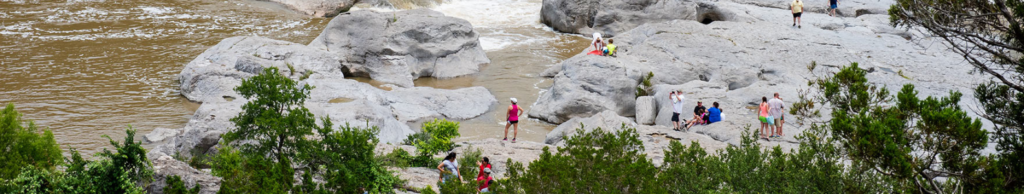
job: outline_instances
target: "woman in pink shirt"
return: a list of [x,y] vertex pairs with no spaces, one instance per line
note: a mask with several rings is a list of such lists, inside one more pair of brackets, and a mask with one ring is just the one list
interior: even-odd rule
[[515,144],[518,130],[518,124],[519,118],[523,112],[522,108],[517,105],[517,98],[510,98],[512,104],[508,107],[507,114],[507,122],[505,130],[505,136],[503,141],[507,141],[507,133],[510,126],[514,126],[514,136],[512,142]]

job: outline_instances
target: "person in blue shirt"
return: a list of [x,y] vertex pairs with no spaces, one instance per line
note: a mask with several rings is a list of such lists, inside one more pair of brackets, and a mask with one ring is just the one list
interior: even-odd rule
[[708,108],[709,118],[709,124],[712,123],[714,123],[722,120],[721,115],[722,112],[719,107],[719,103],[717,102],[713,102],[713,107],[709,109]]

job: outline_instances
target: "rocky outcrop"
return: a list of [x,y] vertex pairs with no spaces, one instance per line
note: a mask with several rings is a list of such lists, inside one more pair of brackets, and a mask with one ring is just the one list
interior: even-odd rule
[[343,77],[340,58],[330,53],[295,43],[261,37],[249,36],[240,36],[225,39],[202,53],[186,65],[177,78],[180,83],[181,94],[190,100],[203,103],[210,102],[223,102],[241,98],[233,89],[241,84],[241,80],[259,74],[264,68],[277,67],[281,73],[293,79],[298,79],[309,73],[320,74],[336,77]]
[[[812,12],[805,13],[802,28],[793,27],[791,17],[780,13],[788,13],[788,10],[718,0],[712,4],[698,2],[697,13],[731,17],[705,24],[697,21],[680,20],[646,23],[628,31],[614,35],[614,40],[619,49],[616,57],[586,56],[583,52],[539,74],[553,79],[553,85],[540,96],[530,115],[551,122],[590,117],[600,111],[623,108],[609,105],[615,95],[632,95],[635,91],[597,92],[616,86],[614,79],[634,79],[647,72],[653,72],[654,96],[658,113],[653,127],[670,128],[671,104],[668,100],[668,92],[678,90],[684,91],[683,119],[689,119],[697,101],[703,101],[705,107],[711,108],[713,102],[718,102],[725,115],[723,122],[707,125],[698,125],[683,133],[696,133],[726,144],[739,145],[741,136],[760,127],[755,112],[761,97],[770,97],[777,92],[781,94],[786,105],[791,105],[807,87],[808,81],[827,75],[854,61],[869,72],[867,76],[872,82],[894,88],[907,83],[914,83],[923,95],[945,95],[951,90],[970,91],[973,84],[987,80],[983,75],[969,75],[970,67],[942,46],[918,47],[924,43],[928,45],[941,45],[937,40],[888,26],[885,15],[878,15],[870,11],[856,17],[834,17]],[[810,127],[798,117],[789,114],[784,129],[785,137],[761,142],[769,146],[779,145],[785,149],[797,147],[798,142],[794,137]],[[635,116],[638,122],[643,122],[639,107],[632,107],[636,110],[628,114],[619,112],[619,116]],[[574,109],[563,114],[558,111]],[[590,86],[601,82],[603,86]],[[602,76],[585,76],[594,73]],[[853,2],[845,5],[859,6]]]
[[360,0],[270,0],[268,1],[279,3],[304,14],[316,17],[333,17],[352,8]]
[[166,186],[166,179],[171,176],[179,176],[184,183],[186,187],[191,188],[199,184],[201,194],[212,194],[217,193],[220,187],[221,178],[212,175],[208,172],[193,168],[184,162],[176,160],[170,156],[166,155],[154,156],[152,160],[154,173],[152,182],[150,184],[146,189],[147,192],[153,194],[162,194],[163,190]]
[[309,46],[331,53],[341,58],[345,73],[356,76],[370,77],[375,80],[407,87],[413,86],[413,80],[421,77],[450,78],[479,72],[479,66],[490,62],[479,43],[479,36],[468,21],[446,16],[438,12],[426,9],[411,10],[388,13],[361,10],[351,12],[335,17],[318,37],[311,42]]
[[635,1],[600,0],[543,0],[541,12],[541,22],[561,32],[584,34],[588,34],[599,31],[607,37],[614,36],[619,33],[627,31],[644,23],[684,19],[693,20],[695,12],[695,2],[691,0],[657,0]]
[[159,142],[165,139],[176,136],[177,135],[181,132],[181,129],[158,128],[157,128],[145,135],[143,137],[145,141],[151,143],[155,142]]
[[625,64],[620,63],[613,58],[596,56],[578,56],[569,59],[556,66],[559,70],[549,91],[543,93],[531,107],[528,112],[529,117],[537,118],[549,122],[559,124],[575,117],[587,117],[609,109],[618,115],[631,116],[635,115],[635,88],[639,82],[640,77],[638,72],[628,72]]
[[[335,53],[289,42],[257,37],[233,37],[224,40],[209,49],[185,66],[178,78],[181,84],[181,94],[190,100],[203,103],[179,134],[153,149],[167,155],[181,154],[192,155],[211,153],[220,140],[220,136],[233,129],[234,125],[229,119],[238,115],[243,104],[250,100],[243,97],[233,90],[244,79],[258,74],[265,68],[276,67],[287,77],[313,87],[305,106],[318,117],[328,116],[338,128],[348,125],[355,127],[378,127],[380,131],[377,137],[383,142],[399,142],[414,133],[409,124],[435,118],[466,120],[484,114],[497,100],[485,87],[473,87],[450,90],[420,87],[385,90],[357,81],[345,79],[341,57]],[[439,55],[445,59],[437,59],[438,63],[448,64],[462,55],[456,54]],[[403,14],[411,17],[415,16],[434,17],[436,12],[410,13]],[[423,29],[441,35],[453,25],[441,28]],[[162,138],[167,139],[165,133],[153,133],[152,137],[154,142]],[[406,31],[408,36],[431,39],[437,36],[420,37],[415,31]],[[445,72],[461,72],[457,70],[444,69],[452,67],[439,65],[437,70]],[[444,46],[425,43],[429,47]],[[424,49],[411,49],[418,53]],[[434,75],[449,75],[439,72]],[[415,42],[404,42],[400,44],[411,44]],[[467,22],[466,26],[454,26],[469,28]],[[474,33],[472,40],[477,41]],[[453,39],[439,38],[448,41]],[[387,40],[393,43],[397,40]]]
[[584,132],[590,132],[599,128],[611,132],[616,132],[624,127],[636,127],[636,124],[631,119],[617,115],[615,112],[609,111],[604,111],[600,113],[587,118],[574,118],[560,125],[547,134],[545,139],[545,143],[555,145],[559,143],[563,140],[579,134],[577,129],[582,128]]
[[658,114],[658,108],[656,99],[652,96],[641,96],[636,99],[636,119],[637,123],[645,125],[652,125],[655,123],[655,119]]

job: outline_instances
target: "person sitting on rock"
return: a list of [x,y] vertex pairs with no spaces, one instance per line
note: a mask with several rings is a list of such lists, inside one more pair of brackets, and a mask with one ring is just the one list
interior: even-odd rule
[[612,43],[614,42],[613,39],[609,39],[608,42],[603,51],[604,52],[604,56],[614,56],[616,50],[616,46]]
[[713,107],[708,109],[708,117],[709,119],[708,124],[718,122],[722,120],[721,116],[722,112],[719,107],[719,103],[717,102],[713,102]]
[[687,130],[691,127],[697,124],[702,124],[706,123],[705,116],[706,118],[706,108],[703,106],[701,101],[696,102],[698,103],[694,110],[694,116],[692,120],[688,122],[687,121],[687,126],[685,127]]

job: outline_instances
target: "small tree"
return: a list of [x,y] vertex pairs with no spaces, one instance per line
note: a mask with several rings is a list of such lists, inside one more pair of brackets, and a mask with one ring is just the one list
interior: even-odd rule
[[[851,66],[845,67],[833,76],[816,81],[817,87],[824,92],[820,100],[834,107],[831,114],[833,118],[824,125],[852,161],[862,164],[878,173],[895,178],[914,190],[924,193],[941,193],[958,190],[962,182],[975,179],[979,161],[987,159],[978,153],[987,144],[987,133],[981,128],[981,121],[969,117],[957,104],[962,94],[952,91],[948,97],[919,99],[913,85],[905,85],[896,96],[889,96],[886,87],[878,88],[866,82],[866,73],[854,62]],[[948,177],[948,181],[939,181],[940,177]]]
[[[892,25],[916,29],[922,29],[930,35],[937,37],[962,57],[978,71],[994,77],[994,81],[979,85],[975,90],[975,97],[982,105],[984,112],[980,115],[996,124],[994,138],[997,142],[998,159],[1009,161],[1024,161],[1024,25],[1024,3],[1020,0],[961,0],[957,1],[937,0],[898,0],[889,10]],[[995,187],[1019,191],[1024,190],[1024,162],[992,162],[1003,166],[992,166],[991,170],[997,170],[1000,176],[988,178],[999,180],[999,185],[977,186],[990,188]]]
[[242,108],[242,112],[230,120],[235,123],[236,128],[223,135],[224,140],[228,142],[241,141],[255,141],[251,143],[245,143],[238,145],[242,152],[258,155],[267,155],[272,156],[277,160],[284,160],[289,157],[294,156],[301,141],[305,141],[305,136],[312,135],[316,124],[315,117],[303,105],[312,87],[308,85],[297,86],[296,82],[279,73],[276,67],[265,68],[261,74],[244,80],[235,90],[244,97],[250,99]]

